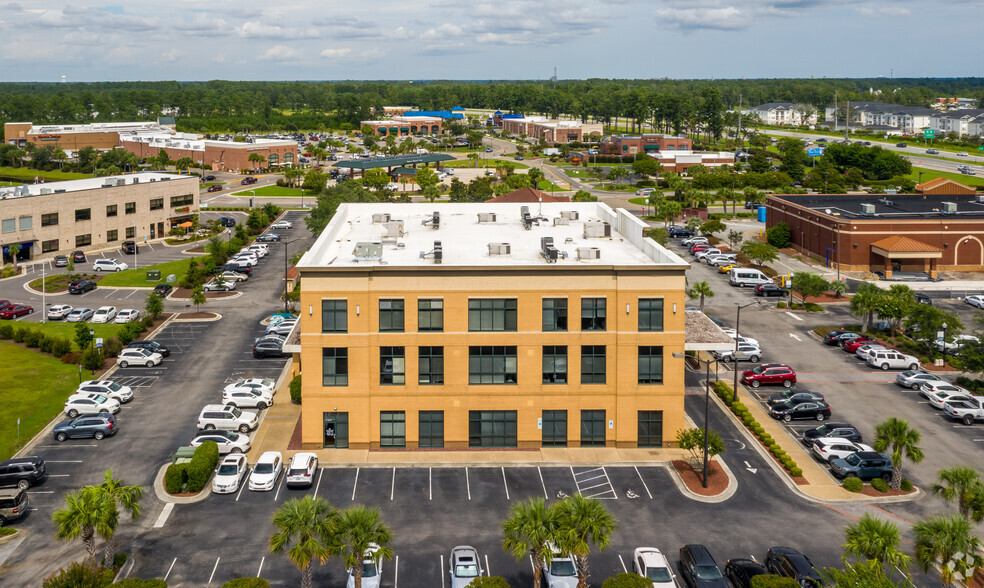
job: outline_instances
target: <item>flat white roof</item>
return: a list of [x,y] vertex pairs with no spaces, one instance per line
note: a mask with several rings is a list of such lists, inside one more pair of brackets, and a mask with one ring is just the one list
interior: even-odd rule
[[[347,203],[340,205],[334,217],[315,243],[299,262],[298,268],[417,267],[429,266],[440,267],[536,266],[559,269],[571,266],[637,266],[656,265],[689,266],[682,258],[642,234],[648,225],[624,209],[614,210],[604,203],[565,203],[520,204],[516,203]],[[542,253],[541,237],[552,237],[554,247],[559,251],[556,263],[548,263]],[[608,223],[610,236],[585,236],[586,226],[603,233],[605,227],[600,223]],[[529,230],[525,229],[520,212],[526,206],[534,222]],[[442,260],[439,266],[434,259],[435,241],[441,241]],[[570,224],[554,224],[554,220],[567,215]],[[355,252],[357,248],[369,250],[368,256],[358,257]],[[432,223],[435,212],[439,214],[439,227],[435,230]],[[389,214],[389,224],[373,216]],[[479,218],[484,213],[495,214],[494,223],[490,217]],[[502,246],[491,244],[508,244],[508,254]],[[379,244],[367,248],[362,244]]]
[[197,181],[197,176],[181,175],[171,173],[151,172],[140,172],[133,174],[119,175],[60,181],[5,187],[0,188],[0,196],[7,198],[42,195],[42,189],[45,195],[56,191],[72,192],[102,188],[111,183],[113,188],[123,181],[124,185],[141,184],[179,179],[193,178]]
[[128,132],[146,130],[170,130],[154,122],[114,122],[79,124],[59,125],[33,125],[28,133],[35,134],[78,133],[117,132]]

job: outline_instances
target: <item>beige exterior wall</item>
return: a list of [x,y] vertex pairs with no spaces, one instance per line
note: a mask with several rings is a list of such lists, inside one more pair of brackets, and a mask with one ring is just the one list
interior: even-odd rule
[[[4,246],[33,241],[31,259],[46,258],[76,250],[100,249],[127,240],[127,228],[132,228],[137,242],[163,237],[172,227],[171,222],[175,219],[184,219],[199,212],[199,178],[192,176],[176,177],[167,181],[132,183],[141,174],[121,176],[127,182],[125,186],[103,187],[65,192],[5,199],[0,210],[0,220],[16,219],[17,231],[0,233],[0,241]],[[42,227],[42,215],[58,214],[57,224]],[[91,245],[76,247],[76,236],[91,235]],[[90,209],[90,220],[76,221],[76,210]],[[172,200],[191,196],[191,203],[172,206]],[[43,243],[57,241],[57,250],[43,251]],[[163,208],[151,210],[151,200],[162,200]],[[117,205],[116,216],[107,216],[107,206]],[[108,241],[107,233],[113,230],[118,231],[116,241]],[[127,214],[126,203],[135,203],[135,212]],[[30,217],[30,228],[21,228],[24,217]],[[58,182],[48,184],[52,190],[58,189]]]
[[[540,447],[542,431],[537,426],[543,410],[566,410],[568,447],[579,446],[581,410],[605,410],[607,446],[637,447],[638,410],[663,411],[662,445],[671,445],[678,430],[684,427],[684,363],[671,355],[684,349],[684,278],[683,269],[643,266],[626,268],[599,268],[550,271],[541,267],[502,269],[372,269],[365,272],[349,268],[302,270],[301,293],[302,443],[305,448],[321,448],[323,441],[323,412],[348,412],[350,448],[379,448],[381,411],[406,411],[406,447],[418,447],[418,410],[444,410],[444,447],[463,448],[469,447],[469,410],[517,410],[518,447]],[[518,384],[503,385],[469,385],[468,380],[469,345],[517,346]],[[468,332],[468,300],[478,298],[517,298],[517,330],[513,332]],[[418,346],[444,346],[444,385],[418,385]],[[322,348],[348,348],[348,386],[322,387]],[[580,384],[581,345],[606,345],[606,384]],[[380,346],[405,346],[406,385],[380,385]],[[543,345],[567,345],[568,384],[542,384],[542,349]],[[638,385],[637,355],[639,345],[663,346],[663,384]],[[607,331],[580,331],[580,298],[607,298]],[[417,299],[444,299],[444,332],[418,332]],[[638,298],[664,299],[664,332],[638,332]],[[542,299],[566,298],[568,302],[568,332],[542,331]],[[330,299],[347,301],[348,333],[322,333],[321,302]],[[379,300],[404,299],[405,333],[379,332]]]

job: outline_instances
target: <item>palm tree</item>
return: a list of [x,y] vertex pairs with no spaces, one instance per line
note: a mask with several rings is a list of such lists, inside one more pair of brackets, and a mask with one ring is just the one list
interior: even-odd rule
[[834,280],[830,282],[829,291],[834,293],[837,298],[841,298],[842,295],[848,290],[848,286],[844,281],[840,280]]
[[957,500],[960,515],[973,521],[979,522],[984,519],[984,485],[981,481],[979,473],[974,468],[967,466],[955,466],[950,468],[943,469],[938,472],[938,483],[934,483],[930,489],[932,493],[947,501]]
[[[128,485],[122,480],[113,478],[111,469],[107,469],[104,474],[104,482],[100,487],[112,500],[117,513],[121,511],[126,512],[134,522],[141,517],[141,510],[139,502],[143,495],[143,488],[139,485]],[[115,525],[104,546],[104,565],[112,565],[113,560]]]
[[859,285],[850,301],[850,307],[852,314],[862,317],[862,330],[867,331],[870,326],[873,314],[882,300],[885,292],[873,284],[865,282]]
[[337,542],[334,548],[342,555],[345,567],[353,572],[354,588],[362,588],[363,561],[373,550],[376,564],[382,559],[391,559],[394,554],[388,545],[392,540],[392,533],[380,519],[380,510],[360,505],[341,512],[337,528]]
[[901,539],[898,527],[890,521],[877,519],[866,512],[856,523],[847,527],[845,534],[845,540],[844,549],[846,554],[853,556],[860,562],[867,560],[874,560],[883,565],[887,564],[891,567],[907,567],[911,561],[911,557],[897,550]]
[[540,588],[544,562],[548,563],[554,552],[548,545],[552,542],[557,524],[557,509],[547,507],[544,499],[532,498],[525,502],[513,503],[510,517],[503,522],[503,549],[520,562],[528,555],[532,558],[534,573],[534,588]]
[[562,553],[574,556],[578,575],[578,588],[587,588],[587,580],[589,576],[588,558],[592,544],[596,544],[600,550],[606,549],[618,525],[617,521],[597,499],[586,498],[579,494],[568,497],[556,505],[558,512],[558,526],[556,534],[556,545]]
[[323,499],[305,495],[302,499],[288,499],[273,516],[272,523],[279,530],[269,538],[269,551],[274,554],[286,553],[291,563],[298,567],[302,574],[302,588],[312,588],[313,562],[325,563],[331,554],[331,548],[336,532],[338,517],[338,510]]
[[699,310],[703,313],[705,298],[709,298],[715,295],[707,281],[702,281],[694,284],[687,292],[688,297],[692,299],[699,299]]
[[933,517],[917,523],[913,526],[915,537],[915,560],[922,571],[926,572],[939,563],[943,582],[949,587],[954,580],[968,577],[973,574],[975,569],[984,566],[984,558],[979,553],[981,542],[979,538],[973,535],[970,522],[965,518],[958,515],[952,515],[948,517]]
[[253,152],[248,157],[248,161],[254,164],[253,169],[257,168],[256,164],[260,164],[260,168],[267,160],[266,157],[259,153]]
[[915,463],[921,462],[924,456],[923,450],[918,446],[922,435],[916,430],[910,427],[906,420],[892,417],[877,426],[875,432],[874,449],[882,453],[890,449],[893,468],[892,477],[890,485],[895,491],[900,489],[902,478],[902,467],[903,457]]
[[66,497],[66,507],[53,513],[52,520],[56,527],[56,538],[60,540],[73,540],[79,538],[83,541],[90,560],[95,561],[96,546],[95,541],[96,535],[105,538],[110,537],[118,522],[118,512],[112,497],[100,487],[86,486],[76,492],[69,493]]

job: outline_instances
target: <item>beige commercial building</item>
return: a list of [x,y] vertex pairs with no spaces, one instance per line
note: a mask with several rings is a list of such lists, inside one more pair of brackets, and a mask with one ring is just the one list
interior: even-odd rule
[[645,224],[627,211],[598,203],[547,202],[532,204],[342,204],[325,230],[297,266],[301,276],[300,344],[293,349],[302,373],[302,445],[306,448],[335,448],[664,447],[674,443],[676,432],[684,427],[684,360],[673,356],[685,348],[685,260],[644,236]]
[[525,135],[534,139],[542,139],[550,143],[566,143],[586,140],[590,138],[600,139],[603,134],[603,125],[599,123],[585,123],[575,120],[555,120],[542,117],[525,117],[521,118],[502,118],[501,125],[503,130],[516,135]]
[[197,177],[151,172],[0,188],[0,242],[5,263],[15,260],[21,262],[63,254],[76,250],[98,249],[119,244],[126,240],[145,241],[162,238],[175,226],[189,220],[199,212],[199,182]]

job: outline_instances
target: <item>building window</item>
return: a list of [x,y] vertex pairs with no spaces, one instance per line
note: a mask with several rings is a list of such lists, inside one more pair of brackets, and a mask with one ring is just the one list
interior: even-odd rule
[[517,384],[517,346],[470,346],[469,351],[469,384]]
[[292,152],[288,152],[284,154],[284,163],[285,165],[289,165],[293,164],[294,160],[294,155]]
[[347,332],[347,300],[322,300],[322,333],[343,333]]
[[116,217],[118,214],[118,205],[106,205],[106,217]]
[[418,447],[423,448],[444,448],[444,415],[443,411],[419,411]]
[[127,239],[131,239],[135,238],[135,227],[131,226],[132,227],[127,227],[126,226],[125,233]]
[[401,346],[384,346],[380,348],[380,384],[385,385],[401,385],[405,384],[405,347]]
[[581,384],[606,384],[606,350],[605,346],[581,346]]
[[176,207],[192,205],[194,201],[193,195],[189,194],[188,195],[178,196],[170,198],[170,205],[172,208]]
[[663,299],[639,299],[638,306],[638,331],[663,332]]
[[469,411],[469,447],[517,447],[517,411]]
[[444,364],[443,347],[437,346],[423,346],[418,349],[419,353],[418,364],[418,383],[422,385],[440,385],[444,383]]
[[663,384],[663,348],[660,346],[640,346],[638,349],[638,384]]
[[125,214],[132,214],[136,213],[136,203],[134,202],[128,202],[130,203],[125,203]]
[[581,426],[580,447],[604,447],[606,444],[606,435],[605,410],[581,410]]
[[662,411],[638,411],[638,426],[637,445],[641,448],[659,448],[663,446],[662,435],[663,422]]
[[0,223],[0,230],[3,233],[7,233],[16,232],[16,220],[14,217],[9,219],[3,219]]
[[567,299],[563,298],[547,298],[542,301],[543,306],[542,313],[542,331],[567,331],[568,328],[567,323],[568,318],[567,309]]
[[581,331],[597,330],[602,331],[606,330],[606,298],[581,298]]
[[404,301],[401,298],[392,300],[379,300],[379,332],[400,332],[404,332]]
[[567,410],[544,410],[542,413],[542,439],[541,444],[545,447],[567,447]]
[[91,219],[91,208],[86,208],[84,209],[77,209],[75,212],[75,221],[85,221]]
[[18,225],[18,229],[22,231],[31,229],[33,225],[33,216],[22,216],[17,220],[19,220]]
[[160,210],[164,208],[164,202],[163,198],[159,198],[155,199],[151,199],[149,202],[149,208],[151,211],[156,210]]
[[542,375],[542,384],[567,384],[567,346],[543,346]]
[[88,246],[92,244],[91,234],[86,234],[82,235],[77,235],[76,238],[76,244],[75,242],[76,247],[81,247]]
[[380,447],[406,447],[406,435],[405,412],[401,411],[382,411],[380,414]]
[[468,323],[469,331],[517,331],[517,299],[473,299],[469,300]]
[[443,331],[443,299],[418,299],[418,331]]
[[347,353],[347,348],[323,348],[323,386],[348,386]]
[[59,243],[58,238],[53,240],[43,241],[42,244],[42,252],[44,253],[57,251]]
[[324,437],[323,446],[325,449],[342,448],[348,448],[348,412],[324,412],[323,417]]
[[107,242],[114,242],[118,240],[118,230],[108,230],[106,235],[107,237]]
[[50,213],[48,214],[42,214],[41,219],[41,227],[59,225],[59,217],[58,213]]

